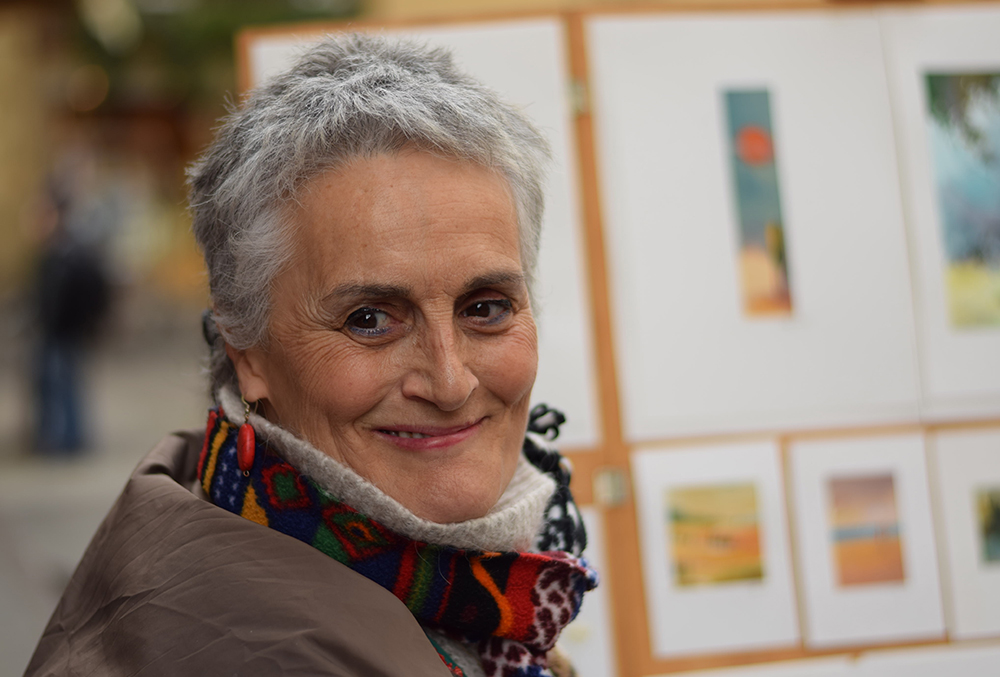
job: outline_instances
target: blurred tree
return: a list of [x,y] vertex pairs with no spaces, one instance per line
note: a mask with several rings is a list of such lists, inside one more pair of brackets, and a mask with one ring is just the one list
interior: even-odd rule
[[75,37],[81,60],[98,65],[107,72],[110,86],[106,105],[112,107],[158,107],[191,106],[218,108],[225,92],[233,90],[233,39],[236,32],[246,26],[310,20],[337,20],[356,15],[360,8],[359,0],[76,0]]
[[927,78],[929,106],[932,117],[945,127],[955,127],[966,141],[980,156],[987,164],[997,160],[996,153],[980,128],[975,124],[970,114],[976,103],[990,105],[1000,116],[1000,74],[971,74],[958,76],[943,74],[929,74]]

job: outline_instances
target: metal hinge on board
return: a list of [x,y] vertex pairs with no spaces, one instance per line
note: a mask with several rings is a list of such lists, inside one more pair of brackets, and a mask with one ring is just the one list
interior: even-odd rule
[[617,507],[626,503],[629,496],[629,486],[627,474],[622,469],[608,466],[596,469],[593,475],[593,492],[594,502],[603,507]]
[[568,94],[570,106],[575,116],[585,115],[589,113],[589,94],[587,86],[585,82],[579,79],[574,78],[569,81],[568,86]]

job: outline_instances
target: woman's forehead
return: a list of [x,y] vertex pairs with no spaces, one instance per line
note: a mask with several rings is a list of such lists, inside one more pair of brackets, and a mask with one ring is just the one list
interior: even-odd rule
[[450,160],[422,152],[361,159],[316,178],[302,195],[295,216],[296,261],[292,265],[306,268],[333,288],[346,285],[392,285],[408,288],[447,279],[450,287],[463,286],[476,278],[501,275],[509,283],[514,276],[523,284],[516,210],[505,180],[492,171],[477,164]]

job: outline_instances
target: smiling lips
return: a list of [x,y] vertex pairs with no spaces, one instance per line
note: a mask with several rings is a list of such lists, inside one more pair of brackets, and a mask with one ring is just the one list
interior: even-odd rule
[[416,451],[446,448],[464,441],[474,435],[480,428],[485,417],[470,424],[444,428],[428,426],[404,426],[376,429],[376,434],[397,446],[407,450]]

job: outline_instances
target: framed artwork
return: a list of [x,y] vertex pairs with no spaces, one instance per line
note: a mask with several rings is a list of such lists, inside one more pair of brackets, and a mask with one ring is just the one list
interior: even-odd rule
[[724,92],[728,136],[733,178],[733,195],[738,208],[739,260],[744,314],[750,316],[791,315],[792,300],[785,246],[784,221],[782,217],[773,126],[771,120],[769,92],[765,89],[729,90]]
[[594,506],[582,506],[580,512],[586,527],[588,544],[584,556],[598,572],[603,583],[585,596],[585,600],[578,617],[566,627],[560,637],[559,645],[568,655],[579,677],[617,677],[617,664],[615,659],[614,638],[611,621],[612,611],[607,582],[610,578],[604,542],[604,525],[602,512]]
[[878,437],[798,441],[792,443],[789,456],[797,546],[805,614],[806,643],[815,648],[941,637],[944,630],[935,544],[923,440],[919,434]]
[[1000,659],[1000,647],[995,646],[960,646],[919,648],[904,650],[893,650],[866,652],[859,659],[854,674],[858,677],[938,677],[945,675],[987,676],[996,674]]
[[1000,41],[994,39],[1000,29],[1000,8],[991,5],[884,9],[881,16],[899,145],[903,200],[912,243],[913,278],[924,414],[933,419],[996,415],[1000,410],[1000,123]]
[[656,657],[672,657],[688,654],[771,648],[792,645],[799,638],[787,539],[778,447],[772,441],[696,448],[643,450],[633,454],[633,472],[651,644]]
[[623,429],[632,442],[720,433],[919,420],[919,395],[912,301],[889,98],[878,19],[871,11],[600,16],[586,20],[593,105],[607,240],[615,347],[621,380]]
[[[379,31],[450,48],[460,66],[523,110],[544,131],[552,147],[554,162],[547,185],[545,217],[534,292],[539,339],[539,369],[532,397],[564,412],[568,418],[559,439],[560,445],[577,450],[595,449],[601,441],[597,403],[592,321],[581,220],[578,212],[577,163],[572,114],[566,94],[569,84],[563,23],[555,17],[472,24],[454,24]],[[285,31],[247,31],[242,35],[240,56],[246,86],[255,86],[290,65],[301,50],[337,26],[326,26]]]
[[952,638],[963,639],[1000,635],[1000,428],[959,431],[941,431],[931,438],[934,463],[937,471],[935,477],[945,542],[947,599],[949,603],[949,628]]
[[925,76],[928,115],[928,134],[945,259],[945,284],[949,319],[956,330],[1000,326],[1000,64],[995,72],[928,72]]

